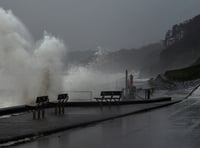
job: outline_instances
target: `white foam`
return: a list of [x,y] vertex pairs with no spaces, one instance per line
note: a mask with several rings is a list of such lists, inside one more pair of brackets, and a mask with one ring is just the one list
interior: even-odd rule
[[46,95],[53,96],[60,92],[62,85],[62,64],[61,60],[63,54],[66,50],[64,43],[57,38],[45,33],[43,38],[39,41],[34,41],[24,25],[11,11],[7,11],[0,7],[0,72],[0,107],[3,104],[11,105],[22,104],[28,103],[35,99],[36,96],[41,95]]

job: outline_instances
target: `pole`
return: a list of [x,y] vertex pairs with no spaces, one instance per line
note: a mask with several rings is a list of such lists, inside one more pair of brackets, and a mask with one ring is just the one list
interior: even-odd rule
[[126,74],[125,83],[125,98],[127,98],[128,90],[128,70],[126,70]]

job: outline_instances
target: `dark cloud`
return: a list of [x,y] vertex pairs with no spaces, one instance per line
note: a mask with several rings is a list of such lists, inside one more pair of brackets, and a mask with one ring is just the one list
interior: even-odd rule
[[26,25],[35,38],[39,39],[42,35],[44,30],[64,39],[69,47],[72,49],[91,49],[96,47],[97,45],[114,49],[138,47],[148,43],[158,41],[162,39],[166,31],[174,24],[182,21],[200,13],[200,0],[124,0],[0,0],[0,6],[6,9],[11,9],[15,15],[19,17]]

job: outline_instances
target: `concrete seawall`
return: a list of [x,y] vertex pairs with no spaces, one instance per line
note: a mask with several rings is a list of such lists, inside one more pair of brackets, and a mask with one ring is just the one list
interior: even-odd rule
[[[112,102],[109,104],[105,102],[102,103],[102,105],[122,105],[139,104],[145,104],[149,103],[160,102],[171,101],[171,98],[169,97],[162,97],[164,98],[160,98],[148,100],[137,100],[129,101],[131,100],[126,101],[116,102]],[[11,107],[3,108],[0,109],[0,116],[19,113],[30,111],[32,108],[32,106],[28,105],[18,105],[20,106],[15,106]],[[66,107],[99,107],[100,105],[101,104],[95,101],[94,101],[92,102],[68,102],[66,105]],[[49,108],[54,107],[56,103],[57,102],[52,102],[46,107]]]

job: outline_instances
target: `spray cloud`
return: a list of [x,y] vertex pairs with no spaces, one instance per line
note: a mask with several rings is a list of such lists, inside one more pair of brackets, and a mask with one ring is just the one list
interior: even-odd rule
[[7,11],[1,8],[0,9],[0,72],[0,106],[6,106],[18,104],[22,104],[29,103],[34,100],[36,96],[41,95],[49,95],[51,99],[60,92],[62,85],[62,63],[61,59],[63,54],[66,50],[64,43],[58,39],[46,33],[44,35],[43,39],[37,42],[33,41],[31,36],[24,25],[17,17],[13,15],[11,11]]
[[124,80],[125,82],[124,76],[124,72],[112,73],[106,73],[102,70],[98,70],[99,65],[103,65],[106,59],[105,60],[105,55],[109,54],[109,49],[105,49],[99,46],[94,54],[95,58],[86,65],[74,65],[66,71],[66,73],[63,80],[64,84],[63,87],[64,89],[69,91],[70,99],[72,100],[76,99],[80,100],[89,99],[89,94],[83,93],[80,92],[80,96],[79,97],[79,93],[75,94],[70,93],[70,92],[77,91],[91,91],[93,95],[93,97],[99,97],[100,93],[100,91],[111,90],[121,90],[124,86]]

